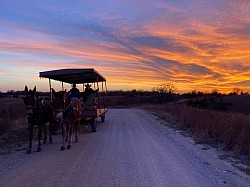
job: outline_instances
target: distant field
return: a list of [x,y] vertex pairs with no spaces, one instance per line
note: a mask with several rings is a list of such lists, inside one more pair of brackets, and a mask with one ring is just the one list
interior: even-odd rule
[[[242,113],[245,114],[250,115],[250,95],[225,95],[227,96],[222,96],[218,97],[214,96],[205,96],[207,107],[208,110],[212,110],[228,112]],[[156,99],[152,96],[137,96],[133,97],[123,96],[111,96],[110,98],[109,96],[109,101],[110,107],[117,107],[122,106],[120,107],[146,104],[152,104],[155,100]],[[187,105],[188,101],[192,101],[196,102],[197,100],[200,101],[205,97],[203,96],[201,97],[191,98],[187,99],[185,98],[179,97],[174,101],[179,100],[183,100],[185,101],[178,104]]]
[[228,96],[222,97],[222,101],[226,103],[228,107],[228,111],[233,112],[242,113],[250,115],[250,95],[230,95],[232,96]]
[[[178,127],[190,127],[194,129],[195,135],[197,142],[205,142],[205,138],[214,138],[215,141],[224,143],[227,149],[232,150],[238,153],[247,154],[250,160],[250,120],[249,122],[250,114],[250,95],[232,95],[230,96],[217,97],[213,96],[206,96],[206,110],[202,109],[195,105],[197,107],[187,107],[187,103],[191,101],[194,103],[203,99],[202,97],[198,98],[186,99],[181,98],[179,99],[185,102],[176,102],[179,104],[174,104],[175,102],[171,104],[152,104],[156,100],[151,96],[109,96],[109,108],[142,106],[146,104],[148,110],[157,111],[157,113],[162,115],[165,120],[169,121],[169,120],[181,122]],[[18,134],[17,130],[21,130],[23,133],[27,132],[27,123],[25,107],[22,98],[0,98],[0,147],[7,146],[9,139],[14,139],[13,134]],[[26,141],[27,137],[22,136],[19,134],[18,136],[22,137],[22,140],[15,140],[18,142]],[[5,135],[9,133],[9,138]]]
[[184,102],[178,103],[181,104],[187,105],[199,108],[204,108],[210,110],[222,111],[226,112],[230,112],[241,113],[249,115],[250,113],[250,95],[232,95],[220,96],[208,95],[204,95],[206,96],[201,96],[193,98],[185,99]]
[[26,112],[24,104],[22,99],[18,98],[1,98],[0,101],[0,134],[5,132],[6,131],[20,128],[27,124],[26,119]]
[[[11,128],[11,127],[16,128],[20,126],[21,128],[26,122],[26,113],[24,103],[20,96],[19,98],[0,98],[0,133],[4,131],[2,127]],[[212,96],[206,97],[206,101],[208,106],[208,109],[215,110],[222,106],[224,107],[222,112],[230,112],[241,113],[245,114],[250,115],[250,95],[233,95],[229,96],[225,96],[217,98],[218,97]],[[151,96],[136,96],[132,97],[126,96],[109,96],[109,104],[110,108],[124,107],[128,107],[141,105],[146,104],[151,104],[155,99]],[[193,98],[185,101],[181,105],[186,105],[189,100],[197,101],[197,98]],[[203,98],[198,98],[200,100]]]
[[0,98],[0,154],[2,154],[11,153],[12,151],[24,149],[25,145],[28,141],[27,120],[25,107],[22,99],[18,98]]

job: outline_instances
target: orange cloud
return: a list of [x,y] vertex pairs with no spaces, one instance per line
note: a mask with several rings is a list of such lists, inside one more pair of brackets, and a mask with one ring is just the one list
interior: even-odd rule
[[[250,71],[250,44],[250,16],[250,9],[247,1],[209,1],[180,2],[172,1],[155,1],[149,2],[139,1],[126,3],[110,1],[101,5],[105,12],[95,10],[95,3],[87,5],[83,4],[78,7],[70,7],[62,17],[60,9],[55,7],[51,4],[33,4],[25,7],[20,2],[15,5],[20,8],[13,12],[12,5],[5,3],[6,16],[1,21],[0,42],[1,60],[0,69],[1,73],[0,78],[13,83],[8,85],[14,86],[17,79],[22,80],[23,85],[26,80],[45,88],[45,80],[39,80],[38,75],[39,71],[63,68],[95,68],[107,78],[111,89],[142,89],[151,90],[154,86],[164,83],[172,83],[181,92],[192,90],[210,91],[214,89],[225,92],[229,92],[235,87],[239,87],[246,91],[250,91],[249,79]],[[111,4],[117,6],[118,10],[112,8]],[[6,83],[3,87],[10,89]]]

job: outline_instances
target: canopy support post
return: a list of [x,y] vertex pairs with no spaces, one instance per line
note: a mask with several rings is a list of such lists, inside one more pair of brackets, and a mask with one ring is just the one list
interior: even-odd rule
[[52,103],[52,92],[51,83],[51,79],[49,77],[49,81],[50,93],[50,99]]
[[64,85],[62,81],[61,83],[62,87],[62,91],[64,91]]

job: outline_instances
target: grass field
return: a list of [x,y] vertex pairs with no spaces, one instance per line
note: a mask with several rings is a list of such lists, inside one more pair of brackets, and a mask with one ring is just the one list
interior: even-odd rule
[[26,112],[24,104],[22,99],[18,98],[0,98],[0,154],[10,153],[16,150],[20,150],[24,149],[25,146],[28,141],[27,120],[26,117]]
[[[180,129],[184,129],[191,131],[197,143],[208,143],[206,142],[220,143],[224,145],[224,150],[228,150],[232,151],[237,155],[244,155],[247,159],[249,163],[250,159],[250,95],[233,95],[231,96],[226,96],[218,98],[216,97],[209,97],[206,101],[207,109],[202,109],[198,107],[188,107],[187,104],[188,101],[177,104],[149,104],[152,98],[148,97],[137,97],[115,96],[109,97],[110,108],[123,107],[129,107],[138,106],[151,111],[156,111],[158,116],[172,124],[172,127]],[[28,141],[27,123],[25,107],[22,98],[0,98],[0,150],[6,150],[1,152],[11,152],[11,149],[16,149]],[[197,98],[192,100],[197,101]]]

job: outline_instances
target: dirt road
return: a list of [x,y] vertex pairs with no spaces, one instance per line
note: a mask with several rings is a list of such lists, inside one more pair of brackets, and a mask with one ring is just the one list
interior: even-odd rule
[[155,117],[144,111],[135,109],[110,109],[106,116],[106,122],[99,124],[97,133],[93,133],[87,132],[83,126],[79,138],[79,143],[73,145],[71,150],[60,151],[61,134],[54,136],[54,144],[43,146],[43,151],[38,154],[35,150],[29,155],[25,155],[25,150],[9,155],[1,156],[0,173],[0,186],[26,186],[91,186],[89,187],[100,186],[110,187],[123,186],[133,187],[142,186],[150,187],[173,186],[203,187],[220,186],[249,186],[250,182],[250,177],[242,173],[226,162],[217,158],[217,154],[211,149],[203,150],[201,145],[195,145],[192,139],[180,135],[173,130],[159,125],[160,121]]

